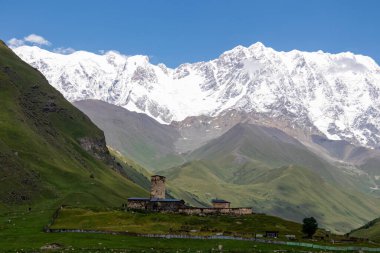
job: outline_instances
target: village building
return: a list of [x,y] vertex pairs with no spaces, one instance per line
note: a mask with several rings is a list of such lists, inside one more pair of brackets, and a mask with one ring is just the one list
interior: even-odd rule
[[230,202],[227,201],[222,199],[213,199],[212,202],[213,208],[230,208]]
[[220,199],[212,199],[212,208],[202,208],[187,206],[183,200],[176,199],[170,198],[166,198],[166,189],[165,184],[166,180],[165,176],[155,175],[151,177],[151,184],[150,197],[148,198],[134,197],[128,198],[127,207],[128,209],[137,210],[153,211],[164,212],[172,212],[185,214],[192,215],[192,214],[199,215],[221,214],[236,215],[243,215],[252,214],[252,208],[249,207],[245,208],[230,208],[230,202]]
[[151,185],[150,198],[144,198],[136,197],[128,198],[127,208],[131,209],[135,209],[151,211],[161,211],[176,212],[180,208],[185,208],[186,206],[183,200],[176,199],[166,198],[166,190],[165,183],[166,177],[158,175],[151,176]]
[[156,199],[146,198],[129,198],[128,201],[127,207],[130,209],[135,209],[151,211],[160,211],[175,212],[179,210],[179,208],[183,208],[186,207],[185,203],[183,200],[173,199],[160,199],[154,198]]
[[286,234],[285,237],[289,240],[296,240],[296,235],[290,234]]
[[279,234],[279,231],[266,231],[265,233],[265,237],[270,238],[278,238]]

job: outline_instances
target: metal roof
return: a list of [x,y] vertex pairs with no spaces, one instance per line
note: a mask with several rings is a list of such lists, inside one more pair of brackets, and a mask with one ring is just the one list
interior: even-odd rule
[[154,198],[149,201],[154,202],[180,202],[183,200],[175,199],[162,199]]
[[148,198],[132,197],[130,198],[128,198],[128,200],[137,201],[142,201],[159,202],[180,202],[183,200],[175,199],[167,199],[151,198],[153,199]]
[[212,203],[229,203],[231,202],[221,199],[214,199],[213,198]]
[[151,199],[147,198],[135,197],[130,197],[132,198],[128,198],[128,200],[143,200],[148,201]]

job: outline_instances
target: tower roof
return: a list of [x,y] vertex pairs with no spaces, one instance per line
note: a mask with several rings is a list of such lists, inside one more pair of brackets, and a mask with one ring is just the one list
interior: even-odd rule
[[229,203],[231,202],[221,199],[214,199],[213,198],[212,203]]
[[167,178],[165,176],[159,175],[152,175],[151,178],[157,177],[162,178]]
[[128,200],[132,200],[143,201],[150,201],[150,198],[135,197],[132,197],[128,198]]

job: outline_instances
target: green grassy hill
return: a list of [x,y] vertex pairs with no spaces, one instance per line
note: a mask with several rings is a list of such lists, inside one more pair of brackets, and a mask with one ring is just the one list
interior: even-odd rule
[[[92,123],[89,118],[65,100],[63,96],[50,85],[40,72],[25,63],[12,52],[4,43],[0,41],[0,196],[0,251],[6,250],[34,248],[34,252],[46,243],[59,241],[71,244],[78,240],[76,236],[55,235],[47,236],[41,229],[50,222],[54,211],[62,205],[68,205],[80,207],[107,208],[119,207],[131,196],[148,195],[147,191],[127,178],[126,173],[127,169],[120,166],[109,153],[106,146],[103,132]],[[82,240],[81,246],[90,246],[91,242],[99,239],[87,239],[79,236]],[[117,239],[112,242],[118,244]]]
[[350,236],[362,238],[365,238],[375,242],[380,243],[380,217],[369,222],[363,226],[350,232]]
[[115,163],[110,155],[106,146],[103,133],[81,112],[64,99],[60,93],[50,86],[42,74],[18,58],[2,41],[0,47],[0,176],[1,180],[0,189],[0,201],[2,210],[8,206],[17,207],[42,205],[54,207],[63,204],[79,206],[120,206],[128,196],[144,194],[145,190],[124,177],[119,171],[123,169]]
[[50,228],[55,229],[79,229],[90,230],[113,231],[127,231],[132,233],[153,234],[180,234],[184,233],[198,235],[214,235],[217,233],[222,233],[228,235],[254,237],[256,233],[265,234],[265,231],[279,231],[280,239],[284,239],[286,234],[295,234],[299,240],[303,237],[301,224],[275,217],[262,214],[242,216],[221,216],[217,215],[205,216],[157,213],[150,213],[128,212],[115,210],[111,211],[97,211],[74,208],[65,208],[60,211],[58,216],[54,223]]
[[252,206],[256,212],[263,212],[300,222],[305,216],[314,216],[325,227],[337,232],[345,233],[376,216],[380,202],[377,198],[365,194],[357,190],[353,177],[349,174],[335,167],[311,152],[297,140],[276,129],[246,124],[238,124],[223,135],[188,155],[188,159],[192,161],[170,169],[159,172],[167,177],[172,186],[182,189],[181,193],[173,188],[175,196],[181,198],[194,205],[207,205],[215,197],[224,198],[232,202],[233,206]]
[[255,212],[262,212],[301,222],[303,217],[314,216],[322,226],[336,232],[344,233],[367,221],[369,217],[375,216],[379,205],[378,200],[374,199],[354,190],[346,189],[330,183],[308,169],[296,166],[281,167],[276,169],[268,169],[264,170],[256,169],[251,165],[247,164],[239,173],[255,180],[243,185],[223,180],[209,169],[217,166],[198,161],[187,164],[179,168],[175,168],[164,172],[171,184],[186,189],[186,195],[181,192],[174,192],[174,196],[183,198],[188,202],[194,205],[209,204],[211,199],[217,197],[231,201],[233,206],[252,206]]
[[108,147],[112,156],[114,156],[119,163],[121,163],[124,169],[123,172],[129,179],[148,191],[150,191],[151,182],[150,181],[151,173],[139,164],[132,160],[126,157],[118,151],[112,148],[113,147]]
[[333,173],[331,170],[331,165],[310,151],[302,144],[294,138],[277,129],[251,124],[241,123],[236,125],[220,137],[209,142],[209,143],[194,151],[188,157],[188,161],[196,160],[209,161],[215,164],[220,164],[229,169],[221,172],[229,178],[234,177],[235,182],[240,183],[239,180],[245,181],[246,177],[240,179],[232,175],[236,172],[232,168],[237,168],[246,163],[252,163],[261,168],[275,168],[292,164],[296,164],[310,169],[322,176],[329,179],[333,177]]

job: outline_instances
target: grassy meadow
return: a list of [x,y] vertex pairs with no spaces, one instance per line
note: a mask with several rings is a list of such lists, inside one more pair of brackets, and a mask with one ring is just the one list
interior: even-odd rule
[[[209,252],[213,249],[217,249],[222,244],[223,250],[229,252],[255,252],[260,250],[264,252],[282,249],[286,249],[290,250],[291,247],[271,245],[242,241],[216,240],[165,239],[134,237],[122,235],[100,234],[60,233],[44,233],[42,228],[51,222],[51,217],[55,210],[48,205],[44,205],[39,208],[35,208],[30,211],[22,208],[10,211],[3,210],[0,213],[0,252],[40,252],[40,248],[45,245],[55,243],[62,245],[62,252],[93,252],[108,252],[112,251],[119,252],[192,252],[205,251]],[[78,223],[76,227],[90,227],[109,228],[116,229],[118,222],[124,222],[121,226],[128,226],[129,221],[123,221],[124,218],[128,217],[128,213],[112,210],[94,211],[79,209],[70,209],[60,213],[59,217],[56,222],[52,227],[66,226],[70,225],[75,228],[75,222]],[[167,229],[159,226],[151,225],[155,231],[164,231]],[[148,220],[136,227],[140,227],[135,231],[146,231],[143,227]],[[168,220],[164,221],[163,215],[159,215],[157,219],[161,219],[161,225]],[[148,219],[155,220],[154,215],[150,215]],[[141,214],[134,217],[137,219],[141,218]]]
[[207,216],[193,216],[178,214],[156,213],[143,213],[137,212],[116,210],[108,211],[97,211],[74,208],[63,208],[51,228],[56,229],[74,229],[114,231],[126,231],[134,233],[150,234],[182,234],[205,235],[212,235],[219,234],[250,237],[254,237],[256,233],[265,234],[265,231],[280,231],[280,239],[285,239],[285,234],[294,234],[298,238],[302,238],[301,225],[291,221],[287,221],[277,217],[260,214],[241,216],[221,216],[217,215]]
[[[221,240],[167,239],[138,237],[123,235],[84,233],[43,233],[43,228],[52,221],[51,217],[55,210],[55,203],[50,203],[30,210],[22,208],[15,210],[1,210],[0,215],[0,252],[44,252],[40,247],[54,243],[59,244],[61,248],[53,252],[209,252],[218,251],[221,246],[224,252],[298,252],[302,251],[311,252],[321,252],[317,249],[269,244],[247,241]],[[202,217],[171,214],[163,214],[128,212],[111,208],[95,209],[71,208],[63,208],[51,228],[93,229],[100,230],[125,231],[140,233],[176,234],[185,233],[196,235],[209,235],[219,233],[233,235],[252,236],[254,232],[260,233],[266,230],[277,230],[281,233],[279,240],[285,240],[284,234],[294,234],[301,239],[300,224],[261,214],[243,217],[215,216]],[[326,242],[313,242],[317,244],[332,245]],[[336,244],[333,246],[346,246],[352,244]],[[360,246],[377,246],[361,244]],[[300,240],[307,242],[313,241],[307,240]]]

